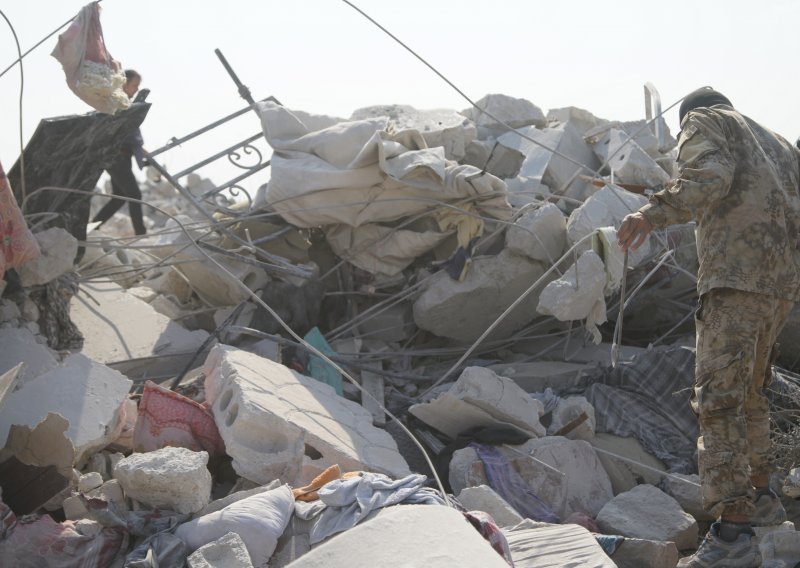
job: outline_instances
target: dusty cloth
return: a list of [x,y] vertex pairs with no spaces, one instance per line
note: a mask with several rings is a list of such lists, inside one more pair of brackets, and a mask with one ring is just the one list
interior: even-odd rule
[[416,504],[445,505],[445,500],[434,490],[423,486],[428,478],[420,474],[412,474],[396,481],[381,473],[360,472],[354,476],[333,481],[319,489],[319,500],[311,503],[295,501],[295,514],[305,520],[315,519],[309,535],[309,541],[312,546],[330,536],[352,528],[377,509],[401,503]]
[[723,288],[712,290],[701,297],[701,307],[696,316],[697,338],[696,382],[692,404],[699,417],[701,436],[698,440],[699,467],[704,508],[715,516],[724,513],[750,515],[753,511],[754,493],[749,476],[772,473],[769,456],[771,452],[770,436],[769,401],[763,392],[772,380],[771,362],[775,341],[794,303],[764,295]]
[[47,338],[48,346],[54,349],[82,349],[84,341],[84,336],[70,318],[69,309],[71,299],[79,290],[78,275],[73,272],[69,272],[44,285],[32,288],[30,298],[37,306],[40,312],[39,324],[41,333]]
[[470,511],[462,513],[468,521],[492,547],[510,566],[514,566],[507,539],[490,515],[482,511]]
[[319,499],[318,490],[326,484],[332,481],[339,479],[342,475],[339,466],[335,464],[329,467],[315,478],[306,486],[299,488],[294,488],[292,492],[295,499],[301,501],[313,501]]
[[699,260],[698,293],[702,295],[714,288],[732,288],[795,301],[800,299],[800,252],[797,247],[800,228],[800,151],[780,136],[771,132],[727,105],[717,105],[712,108],[699,108],[688,113],[682,123],[677,163],[680,173],[669,187],[653,195],[649,204],[640,209],[655,228],[696,220],[697,224],[697,247]]
[[471,442],[470,446],[474,448],[482,462],[490,486],[520,514],[524,517],[543,522],[560,523],[560,519],[553,511],[551,507],[535,494],[502,453],[495,447]]
[[24,262],[37,258],[40,254],[38,243],[30,231],[19,208],[5,172],[0,163],[0,280],[2,280],[6,270],[18,266]]

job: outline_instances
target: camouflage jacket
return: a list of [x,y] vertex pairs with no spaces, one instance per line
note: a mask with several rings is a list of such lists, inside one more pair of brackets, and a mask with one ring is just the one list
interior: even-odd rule
[[693,220],[697,222],[697,245],[700,264],[698,275],[698,293],[702,294],[713,288],[725,287],[768,295],[794,301],[800,300],[800,251],[798,245],[800,226],[800,151],[784,139],[726,105],[716,105],[689,112],[682,122],[678,145],[678,176],[663,190],[653,195],[649,203],[640,210],[656,228]]

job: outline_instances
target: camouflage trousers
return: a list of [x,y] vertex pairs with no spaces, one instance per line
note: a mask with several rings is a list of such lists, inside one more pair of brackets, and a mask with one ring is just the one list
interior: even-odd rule
[[696,378],[692,407],[699,417],[700,433],[698,444],[699,470],[704,508],[717,517],[723,513],[750,515],[753,510],[754,491],[750,477],[771,473],[769,403],[763,391],[771,380],[775,341],[793,306],[793,302],[769,296],[727,288],[711,289],[702,296],[696,317],[697,333]]

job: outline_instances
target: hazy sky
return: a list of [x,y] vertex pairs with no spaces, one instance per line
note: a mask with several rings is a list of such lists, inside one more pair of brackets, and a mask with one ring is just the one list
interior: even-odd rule
[[[799,0],[634,1],[440,0],[357,0],[357,4],[421,54],[475,100],[490,92],[530,99],[544,110],[575,105],[607,119],[630,120],[644,118],[643,84],[649,80],[659,88],[664,108],[699,86],[709,84],[726,94],[738,109],[793,141],[800,135],[800,77],[798,55]],[[104,0],[101,19],[108,49],[122,65],[140,70],[154,106],[142,128],[147,148],[155,148],[174,136],[180,136],[244,105],[212,50],[220,47],[256,99],[273,95],[288,107],[348,117],[358,107],[396,102],[421,108],[465,109],[468,103],[422,64],[343,2],[336,0],[227,0],[219,3],[200,0]],[[41,118],[90,111],[67,87],[59,63],[49,55],[56,43],[55,36],[26,58],[23,133],[26,142]],[[17,30],[23,52],[77,12],[83,3],[67,0],[7,0],[0,6]],[[18,157],[18,119],[19,71],[15,68],[0,79],[0,102],[3,113],[0,159],[8,170]],[[13,37],[1,21],[0,71],[16,57]],[[239,128],[243,136],[258,131],[259,123],[250,113]],[[677,130],[677,109],[665,115],[671,131]],[[186,159],[199,158],[202,149],[185,148]]]

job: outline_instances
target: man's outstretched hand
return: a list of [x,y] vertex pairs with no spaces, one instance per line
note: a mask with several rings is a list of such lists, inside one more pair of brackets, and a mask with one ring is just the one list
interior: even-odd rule
[[638,212],[627,215],[624,219],[617,233],[618,243],[623,252],[627,251],[629,248],[635,251],[643,244],[653,228],[651,224],[644,214]]

